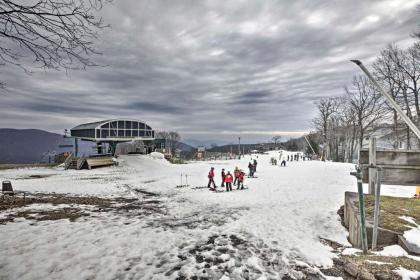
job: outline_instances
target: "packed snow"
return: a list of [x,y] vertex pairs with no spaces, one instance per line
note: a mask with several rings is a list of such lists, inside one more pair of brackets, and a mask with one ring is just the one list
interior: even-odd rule
[[380,256],[385,256],[398,257],[407,256],[408,254],[401,246],[397,245],[391,245],[383,248],[383,250],[376,252],[373,253]]
[[[298,161],[288,162],[286,167],[270,164],[270,157],[278,157],[279,153],[275,151],[265,155],[248,155],[240,160],[225,160],[174,165],[166,161],[161,154],[120,156],[119,166],[107,168],[79,171],[56,168],[32,168],[0,171],[0,180],[11,180],[15,189],[33,192],[60,193],[82,195],[92,195],[105,198],[126,197],[145,199],[139,195],[138,189],[156,193],[161,204],[167,209],[167,213],[138,216],[129,211],[124,215],[98,211],[72,222],[64,220],[34,222],[23,219],[0,227],[0,254],[7,257],[0,258],[0,279],[73,279],[75,274],[81,279],[174,279],[178,276],[188,277],[203,274],[213,279],[243,279],[245,274],[257,275],[262,279],[284,275],[290,266],[305,263],[311,266],[331,266],[334,255],[331,248],[320,242],[321,237],[349,246],[346,230],[342,226],[336,212],[344,202],[344,191],[356,191],[356,180],[348,174],[355,168],[353,164],[313,161]],[[236,165],[246,171],[250,158],[258,160],[256,178],[245,178],[246,189],[229,192],[212,192],[207,189],[207,174],[211,166],[215,167],[217,183],[220,191],[220,172],[222,168],[232,172]],[[411,197],[414,190],[409,187],[383,186],[383,194]],[[223,263],[227,272],[223,274],[201,265],[203,258]]]

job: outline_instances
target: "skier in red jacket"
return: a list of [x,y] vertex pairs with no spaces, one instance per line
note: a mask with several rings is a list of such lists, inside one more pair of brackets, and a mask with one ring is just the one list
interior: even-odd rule
[[233,177],[229,171],[228,171],[225,177],[226,189],[227,192],[232,191],[232,185]]
[[238,184],[237,189],[239,189],[243,190],[244,188],[244,181],[245,173],[241,170],[239,174],[238,180]]
[[[214,190],[216,189],[216,186],[214,180],[214,167],[211,167],[211,169],[208,174],[208,180],[209,178],[208,187],[209,189]],[[213,188],[209,187],[212,185],[210,184],[213,184]]]

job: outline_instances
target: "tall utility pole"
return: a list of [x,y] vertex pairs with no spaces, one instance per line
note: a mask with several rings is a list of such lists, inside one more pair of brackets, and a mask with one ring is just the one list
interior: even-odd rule
[[241,158],[241,149],[240,142],[241,138],[239,136],[238,138],[238,145],[239,159]]

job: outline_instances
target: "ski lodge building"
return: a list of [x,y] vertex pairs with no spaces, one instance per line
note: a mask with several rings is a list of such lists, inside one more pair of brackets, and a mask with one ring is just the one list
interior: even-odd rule
[[77,153],[77,139],[88,141],[96,142],[97,151],[98,155],[104,153],[105,147],[109,147],[107,152],[113,154],[117,151],[118,152],[117,144],[128,143],[120,146],[121,153],[128,153],[132,152],[141,153],[149,153],[155,149],[155,131],[148,125],[144,122],[138,120],[126,119],[113,119],[109,120],[106,120],[78,125],[70,130],[70,135],[76,138],[75,144]]

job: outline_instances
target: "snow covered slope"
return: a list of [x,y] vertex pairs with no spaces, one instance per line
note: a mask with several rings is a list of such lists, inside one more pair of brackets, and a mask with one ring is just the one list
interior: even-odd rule
[[[336,212],[343,203],[345,191],[357,189],[355,179],[348,174],[354,166],[349,164],[313,161],[298,161],[288,162],[286,167],[270,165],[270,157],[278,157],[278,151],[266,155],[247,156],[240,160],[189,163],[181,165],[172,165],[158,155],[120,157],[120,166],[86,171],[65,171],[61,169],[25,169],[0,171],[0,180],[10,179],[16,189],[32,191],[94,195],[102,197],[139,197],[139,190],[158,194],[157,198],[167,210],[166,214],[138,215],[133,211],[123,215],[99,212],[72,222],[64,220],[38,222],[34,224],[23,219],[0,227],[0,254],[7,257],[0,258],[0,278],[13,279],[73,279],[76,274],[81,279],[127,279],[131,277],[138,279],[175,279],[177,275],[195,275],[202,272],[200,258],[205,258],[207,253],[197,256],[198,248],[205,248],[209,243],[216,244],[220,252],[208,250],[209,257],[223,259],[230,266],[232,279],[242,279],[245,268],[259,275],[283,275],[285,271],[265,271],[263,264],[268,255],[287,269],[288,264],[298,261],[303,261],[312,265],[327,266],[332,264],[330,248],[320,243],[320,237],[347,244],[346,233]],[[257,178],[245,178],[246,190],[229,192],[210,192],[205,187],[210,166],[216,168],[216,184],[220,185],[220,172],[222,168],[232,172],[236,165],[246,171],[250,159],[258,159]],[[411,195],[413,189],[383,186],[384,194]],[[177,188],[181,183],[185,184],[185,174],[190,187]],[[249,241],[248,247],[241,247],[239,239]]]

